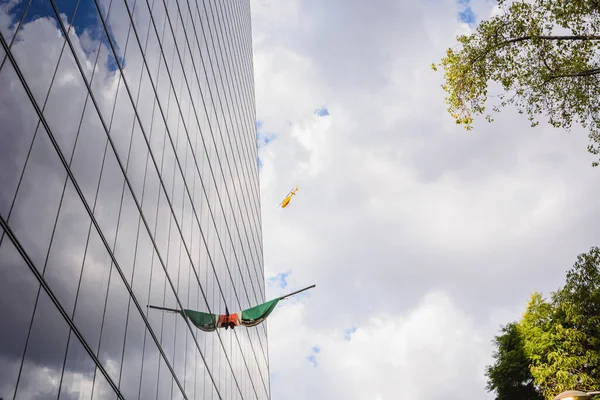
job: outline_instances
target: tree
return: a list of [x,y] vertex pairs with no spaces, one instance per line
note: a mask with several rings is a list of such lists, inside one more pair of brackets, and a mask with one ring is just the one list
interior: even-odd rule
[[519,324],[524,342],[524,348],[530,363],[530,371],[534,379],[534,383],[544,395],[546,399],[551,399],[561,392],[574,389],[583,390],[593,390],[597,382],[590,374],[590,366],[598,356],[599,348],[587,350],[586,343],[590,338],[583,332],[571,326],[565,316],[564,309],[565,305],[559,301],[559,292],[553,294],[550,301],[544,300],[538,292],[532,295],[526,311]]
[[[572,269],[567,272],[566,285],[554,292],[548,301],[539,293],[532,294],[523,315],[519,321],[505,327],[495,341],[497,350],[494,356],[496,363],[487,369],[486,374],[489,378],[488,390],[496,392],[498,400],[506,398],[540,398],[551,399],[563,391],[575,389],[585,391],[600,391],[600,249],[593,246],[588,253],[580,254]],[[519,395],[526,390],[531,390],[530,394]]]
[[494,353],[495,364],[486,368],[486,375],[488,379],[486,390],[496,392],[496,400],[542,400],[543,396],[539,392],[533,383],[533,377],[529,369],[529,360],[523,346],[523,340],[519,331],[519,327],[517,323],[510,323],[502,328],[502,334],[495,337],[494,343],[498,350]]
[[[462,47],[458,50],[450,48],[439,64],[431,64],[434,70],[442,66],[445,71],[443,88],[447,93],[448,110],[459,123],[471,130],[474,116],[486,114],[487,121],[492,122],[492,115],[507,105],[515,105],[521,114],[527,113],[532,126],[536,126],[540,115],[545,113],[551,126],[570,130],[574,121],[589,130],[590,144],[587,151],[595,155],[600,154],[600,30],[600,0],[548,0],[516,1],[498,0],[500,14],[480,23],[474,34],[458,36],[457,40]],[[500,93],[494,96],[488,95],[488,82],[494,82],[501,87]],[[492,105],[492,113],[486,113],[488,97],[496,97],[498,102]],[[599,166],[598,161],[593,161],[592,166]]]

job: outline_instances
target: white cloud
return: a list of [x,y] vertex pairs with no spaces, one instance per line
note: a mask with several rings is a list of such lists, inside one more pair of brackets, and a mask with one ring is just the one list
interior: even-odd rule
[[[358,325],[347,341],[341,329],[329,330],[316,328],[309,310],[315,301],[285,303],[272,315],[269,327],[271,342],[271,362],[273,398],[302,399],[306,398],[389,399],[402,397],[415,398],[454,398],[460,385],[478,383],[480,388],[473,390],[477,398],[487,398],[481,387],[486,385],[482,374],[472,381],[472,375],[483,369],[490,360],[490,343],[484,333],[480,331],[471,318],[458,308],[446,294],[439,292],[432,292],[423,297],[415,309],[405,314],[379,312],[367,315],[363,324]],[[306,359],[314,346],[319,348],[316,358],[316,368]],[[329,311],[334,314],[338,308],[332,307]]]
[[[459,6],[455,1],[397,2],[303,2],[301,7],[290,7],[284,12],[255,0],[253,17],[257,119],[277,138],[259,150],[262,161],[261,184],[265,264],[271,276],[290,270],[289,289],[267,286],[269,298],[316,282],[309,302],[295,305],[271,317],[269,333],[273,398],[282,397],[295,380],[303,385],[289,390],[305,398],[338,398],[331,390],[344,390],[339,377],[350,373],[343,365],[328,361],[353,347],[342,339],[344,330],[356,325],[364,340],[362,346],[376,352],[385,335],[398,335],[417,347],[421,338],[409,335],[412,324],[431,325],[431,337],[424,335],[437,359],[444,361],[430,373],[415,350],[402,353],[403,364],[394,365],[396,376],[406,376],[423,399],[438,399],[442,395],[417,379],[438,376],[450,398],[460,398],[459,391],[465,388],[485,396],[484,366],[491,354],[489,343],[499,326],[519,317],[530,292],[557,290],[577,255],[596,243],[600,229],[589,222],[600,215],[596,182],[599,171],[590,167],[592,157],[586,152],[587,132],[577,128],[570,135],[543,124],[532,130],[526,118],[507,108],[492,125],[480,119],[471,133],[454,124],[443,103],[442,74],[429,69],[468,27],[458,21]],[[373,379],[362,382],[367,394],[351,390],[359,398],[396,398],[403,381],[391,379],[380,384]],[[438,329],[465,326],[464,335],[456,338],[457,346],[436,346]],[[478,19],[492,15],[495,6],[490,1],[469,2]],[[321,340],[320,366],[313,370],[306,358],[317,339]],[[372,364],[372,374],[385,376],[393,357],[382,352],[382,362]],[[275,207],[286,193],[298,184],[300,190],[286,210]],[[373,315],[391,322],[378,337]],[[372,360],[367,352],[354,351],[357,365]],[[312,112],[324,104],[330,116],[319,120]],[[437,312],[412,323],[430,303]],[[458,381],[450,378],[456,369],[461,372]],[[479,346],[462,345],[475,340]]]

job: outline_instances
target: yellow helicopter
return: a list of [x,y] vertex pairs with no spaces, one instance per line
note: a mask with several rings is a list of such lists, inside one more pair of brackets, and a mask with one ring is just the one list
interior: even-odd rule
[[296,189],[291,190],[288,194],[280,204],[281,208],[284,208],[288,206],[290,202],[293,195],[295,195],[298,190],[298,187],[294,188]]

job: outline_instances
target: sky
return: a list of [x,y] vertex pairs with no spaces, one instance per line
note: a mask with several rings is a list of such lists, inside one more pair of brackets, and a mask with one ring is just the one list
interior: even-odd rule
[[[505,109],[492,124],[480,118],[471,132],[457,126],[444,107],[443,71],[431,71],[431,62],[439,62],[459,34],[473,32],[479,22],[496,12],[495,2],[484,0],[373,1],[251,0],[263,235],[267,299],[313,284],[317,288],[280,304],[268,321],[272,399],[395,399],[401,397],[431,400],[461,398],[466,390],[474,398],[494,398],[486,389],[485,367],[492,362],[492,340],[502,325],[520,318],[530,294],[537,290],[547,295],[560,287],[578,255],[599,244],[600,228],[592,222],[600,216],[598,173],[591,165],[594,157],[587,153],[588,134],[578,126],[570,132],[552,128],[543,122],[535,128],[513,109]],[[286,210],[277,207],[284,196],[298,185],[299,190]]]

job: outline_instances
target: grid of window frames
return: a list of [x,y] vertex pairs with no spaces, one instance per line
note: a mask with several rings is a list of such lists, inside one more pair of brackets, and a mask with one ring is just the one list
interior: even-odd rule
[[0,398],[165,399],[269,399],[270,393],[266,325],[207,333],[200,331],[179,315],[151,309],[146,305],[220,313],[247,308],[265,301],[254,97],[250,7],[249,0],[23,0],[11,2],[0,1],[0,316],[2,327],[0,347]]

